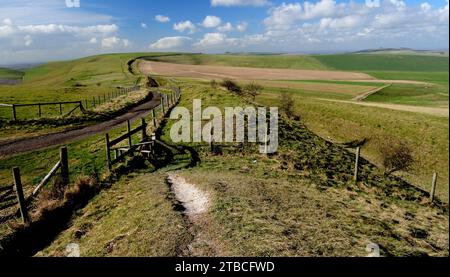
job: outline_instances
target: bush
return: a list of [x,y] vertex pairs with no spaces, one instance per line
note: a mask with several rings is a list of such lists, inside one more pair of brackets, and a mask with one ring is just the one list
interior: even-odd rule
[[229,91],[237,94],[241,94],[242,93],[242,89],[235,81],[228,79],[226,79],[220,84],[224,87]]
[[384,169],[384,173],[386,176],[398,171],[406,171],[410,169],[414,162],[411,148],[404,142],[390,138],[383,138],[379,140],[378,146],[382,162]]
[[249,95],[255,100],[256,96],[260,94],[263,87],[260,85],[254,82],[253,82],[249,84],[247,84],[244,88],[244,92]]
[[293,97],[290,93],[286,93],[284,92],[280,95],[281,101],[281,109],[286,115],[290,120],[295,114],[294,113],[294,111],[295,101]]
[[159,85],[157,81],[151,77],[147,75],[145,83],[146,88],[150,88],[159,87]]

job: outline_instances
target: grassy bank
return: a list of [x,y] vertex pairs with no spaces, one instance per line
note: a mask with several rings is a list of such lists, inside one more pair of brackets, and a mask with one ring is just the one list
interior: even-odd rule
[[[387,137],[393,137],[407,142],[412,148],[416,162],[409,174],[404,174],[405,178],[414,184],[426,190],[430,189],[431,176],[435,170],[440,174],[439,181],[438,194],[448,202],[448,167],[449,163],[448,154],[449,149],[448,136],[449,127],[447,118],[436,117],[417,113],[397,111],[372,107],[365,107],[349,104],[324,101],[309,98],[293,93],[295,101],[295,112],[301,116],[301,120],[313,131],[326,139],[340,143],[365,138],[370,139],[367,145],[362,150],[365,157],[380,165],[380,157],[378,153],[377,140]],[[280,104],[280,96],[281,90],[276,93],[264,93],[256,100],[267,105],[276,106]]]
[[4,79],[11,80],[20,79],[23,77],[24,73],[20,71],[7,68],[1,68],[0,66],[0,79]]

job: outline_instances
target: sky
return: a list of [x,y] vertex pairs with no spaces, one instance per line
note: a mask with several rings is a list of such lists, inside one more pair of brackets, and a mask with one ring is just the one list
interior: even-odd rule
[[74,58],[103,53],[128,52],[164,52],[171,51],[213,53],[236,52],[315,53],[330,53],[378,48],[395,48],[402,47],[438,50],[448,49],[449,21],[449,0],[220,0],[80,0],[0,0],[0,65],[41,62]]

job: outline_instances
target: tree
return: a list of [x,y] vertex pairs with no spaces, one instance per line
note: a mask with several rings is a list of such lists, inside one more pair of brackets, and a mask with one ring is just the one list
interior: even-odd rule
[[281,107],[282,111],[286,114],[286,116],[290,119],[295,115],[294,112],[295,101],[291,93],[282,92],[280,97],[281,99]]
[[410,169],[414,162],[414,160],[411,149],[405,142],[397,140],[390,138],[384,138],[379,140],[379,150],[383,165],[384,169],[384,173],[386,176],[390,175],[395,172],[400,171],[406,171]]
[[254,101],[257,95],[258,96],[261,92],[263,88],[262,86],[254,82],[251,82],[253,83],[247,84],[244,88],[244,92],[251,96],[253,99]]

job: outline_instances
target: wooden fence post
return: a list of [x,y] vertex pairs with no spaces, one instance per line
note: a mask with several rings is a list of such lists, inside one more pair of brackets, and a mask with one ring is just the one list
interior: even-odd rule
[[433,202],[434,202],[436,189],[437,181],[437,174],[436,172],[433,174],[432,185],[430,196],[430,201]]
[[12,108],[13,120],[16,121],[17,121],[16,107],[13,103]]
[[15,187],[20,209],[20,211],[22,218],[24,224],[28,224],[30,221],[23,192],[23,189],[21,181],[20,170],[18,167],[14,167],[13,170],[13,175]]
[[110,149],[110,145],[109,134],[107,133],[105,134],[106,146],[106,152],[107,162],[107,166],[110,173],[112,170],[111,160]]
[[152,113],[153,125],[155,129],[157,125],[157,123],[156,114],[155,109],[152,109]]
[[131,129],[131,125],[130,120],[127,120],[127,124],[128,140],[130,149],[132,148],[132,144]]
[[60,115],[62,115],[62,105],[60,102],[59,105]]
[[145,119],[146,118],[141,118],[142,128],[142,141],[144,142],[146,140],[147,136],[146,130],[147,126]]
[[163,115],[164,117],[165,113],[165,102],[164,95],[162,95],[161,102],[162,109]]
[[360,152],[361,148],[359,147],[357,147],[356,151],[355,168],[354,174],[354,178],[355,184],[358,180],[358,176],[359,162]]
[[60,150],[61,171],[61,175],[63,184],[67,186],[69,183],[69,173],[68,154],[67,147],[62,147]]
[[210,134],[211,138],[210,136],[210,149],[211,153],[214,153],[214,136],[213,138],[214,133],[214,129],[215,128],[211,127]]
[[38,106],[38,117],[40,118],[42,115],[41,109],[41,105],[39,103]]

